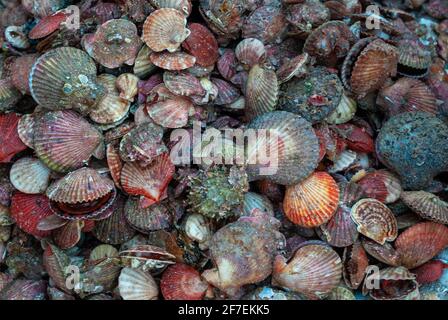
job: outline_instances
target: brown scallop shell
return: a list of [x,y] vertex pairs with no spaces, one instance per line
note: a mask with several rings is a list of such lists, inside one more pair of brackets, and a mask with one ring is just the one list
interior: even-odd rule
[[147,208],[142,208],[139,203],[141,202],[136,198],[130,197],[127,201],[125,207],[125,215],[128,222],[133,228],[143,233],[147,234],[154,231],[167,229],[171,226],[173,218],[171,211],[168,205],[164,202],[157,204],[152,205]]
[[213,33],[207,28],[201,24],[197,23],[192,23],[188,25],[190,32],[188,38],[181,44],[185,51],[196,58],[196,63],[200,66],[206,67],[209,66],[213,66],[218,59],[219,55],[218,50],[218,43]]
[[334,214],[339,204],[339,187],[332,177],[327,172],[315,172],[305,180],[296,185],[288,187],[286,191],[283,206],[284,211],[289,220],[301,226],[310,228],[319,226],[327,222]]
[[123,166],[122,160],[121,160],[118,148],[115,144],[112,143],[107,145],[106,152],[106,157],[111,176],[116,186],[121,189],[121,173]]
[[365,194],[368,198],[372,198],[380,201],[386,204],[394,202],[398,200],[402,192],[401,184],[399,178],[392,173],[386,170],[377,170],[372,172],[368,173],[360,180],[357,183],[362,189]]
[[399,253],[395,250],[391,244],[387,242],[381,245],[374,241],[367,238],[362,238],[361,241],[363,247],[368,254],[376,259],[381,262],[391,266],[400,266],[400,257]]
[[448,224],[448,203],[442,200],[434,194],[424,191],[408,191],[401,194],[401,200],[410,208],[421,217],[436,222],[444,224]]
[[401,258],[401,265],[402,265],[409,269],[415,268],[423,264],[431,259],[435,256],[442,250],[448,246],[448,227],[432,222],[422,222],[410,227],[400,234],[400,235],[395,242],[395,247]]
[[241,41],[237,46],[235,50],[235,54],[238,61],[244,65],[248,66],[250,68],[255,65],[261,64],[265,61],[266,57],[266,50],[264,44],[259,40],[255,38],[248,38]]
[[174,53],[166,52],[155,52],[150,55],[150,59],[153,64],[163,69],[175,71],[188,69],[194,66],[196,62],[196,58],[193,56],[183,52],[172,52]]
[[176,9],[168,8],[163,8],[155,11],[149,15],[144,24],[143,29],[143,34],[142,39],[150,49],[156,52],[160,52],[166,50],[170,52],[175,52],[186,38],[190,35],[190,31],[186,27],[187,20],[184,14]]
[[365,251],[359,242],[357,242],[352,245],[344,249],[343,258],[343,277],[346,284],[349,288],[353,289],[357,289],[362,283],[365,275],[366,269],[369,265],[369,261],[367,255]]
[[418,39],[401,39],[398,44],[398,73],[406,76],[418,78],[426,76],[427,73],[432,61],[432,55],[430,50]]
[[426,84],[416,79],[408,78],[402,78],[390,86],[381,89],[377,98],[377,104],[383,107],[387,112],[389,116],[392,116],[402,112],[423,111],[437,115],[438,109],[435,96]]
[[397,221],[391,210],[384,204],[377,200],[368,198],[369,199],[363,199],[359,201],[352,207],[351,212],[352,218],[357,225],[357,228],[360,233],[381,244],[383,244],[387,241],[393,241],[397,236]]
[[66,172],[70,170],[79,168],[87,162],[100,144],[102,139],[102,134],[77,113],[73,111],[61,111],[49,112],[40,117],[35,123],[34,144],[36,153],[41,161],[43,162],[51,169],[58,172]]
[[274,263],[274,268],[272,277],[273,285],[277,285],[302,294],[312,299],[320,299],[326,297],[340,282],[342,275],[342,262],[338,254],[329,246],[322,244],[309,244],[305,243],[302,247],[298,249],[291,260],[288,263],[285,258],[281,256],[277,256]]

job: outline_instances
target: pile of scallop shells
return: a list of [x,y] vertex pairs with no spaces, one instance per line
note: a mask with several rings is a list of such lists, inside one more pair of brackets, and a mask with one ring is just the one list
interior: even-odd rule
[[[2,53],[0,67],[0,299],[101,300],[144,300],[259,299],[286,300],[323,299],[347,300],[448,299],[448,1],[441,0],[43,0],[0,0],[0,21]],[[172,158],[182,141],[177,129],[184,129],[189,141],[198,122],[199,130],[260,129],[274,131],[282,141],[278,146],[278,170],[269,176],[260,174],[263,165],[251,162],[220,164],[216,159],[207,163],[178,164]],[[223,139],[219,157],[238,147],[233,140]],[[249,157],[260,148],[258,142],[244,150]],[[207,150],[207,140],[193,146],[193,150]]]

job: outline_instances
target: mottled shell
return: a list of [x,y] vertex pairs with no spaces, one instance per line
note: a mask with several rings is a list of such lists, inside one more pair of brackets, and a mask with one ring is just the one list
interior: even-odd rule
[[30,76],[30,89],[32,96],[37,103],[49,109],[56,110],[72,108],[77,108],[83,110],[93,105],[99,97],[103,94],[102,88],[97,85],[96,80],[96,76],[97,72],[95,63],[85,51],[70,47],[61,47],[50,51],[41,56],[36,62],[33,67]]
[[165,300],[201,300],[205,295],[209,285],[201,279],[199,272],[192,267],[184,264],[176,264],[171,266],[166,269],[161,278],[160,287],[162,294]]
[[289,59],[281,65],[277,71],[277,75],[279,83],[284,83],[290,80],[295,76],[299,78],[307,74],[309,65],[313,62],[309,54],[303,53],[293,58]]
[[408,191],[401,194],[401,199],[404,203],[421,217],[430,220],[440,223],[444,224],[448,224],[448,203],[442,200],[434,194],[428,192],[422,191]]
[[396,218],[388,207],[379,201],[374,199],[363,199],[359,201],[352,207],[351,212],[352,218],[357,225],[357,228],[360,233],[377,242],[382,245],[387,241],[393,241],[397,236],[398,231]]
[[274,263],[273,280],[273,284],[277,285],[302,294],[312,299],[320,299],[326,297],[340,282],[342,275],[342,262],[338,254],[330,247],[323,244],[307,244],[298,249],[291,260],[287,263],[285,258],[278,255]]
[[342,97],[340,102],[334,111],[327,117],[325,121],[330,124],[340,124],[345,123],[351,120],[354,116],[357,110],[357,102],[353,99],[349,97],[344,93]]
[[410,227],[400,234],[400,235],[395,242],[395,247],[401,258],[401,265],[402,265],[409,269],[415,268],[430,260],[446,247],[448,246],[448,229],[446,226],[432,222],[422,222]]
[[399,199],[402,192],[402,189],[400,181],[397,176],[390,172],[386,170],[379,170],[366,174],[362,179],[357,182],[367,197],[370,198],[376,199],[386,204],[395,202]]
[[266,44],[271,43],[280,42],[285,33],[288,24],[280,7],[266,5],[258,8],[247,17],[242,28],[242,38],[257,38]]
[[263,114],[274,110],[277,104],[279,93],[279,85],[277,79],[276,73],[272,70],[261,67],[257,64],[252,67],[249,73],[246,90],[245,112],[248,119],[251,120],[256,117]]
[[343,258],[343,277],[346,284],[349,288],[353,289],[357,289],[362,283],[365,275],[366,269],[368,267],[369,263],[367,255],[365,251],[359,242],[358,242],[344,249]]
[[265,61],[266,57],[266,50],[264,44],[260,40],[253,38],[248,38],[241,41],[237,46],[235,50],[235,54],[238,61],[244,65],[248,66],[249,68],[257,64],[261,64]]
[[143,34],[142,39],[150,49],[156,52],[160,52],[166,50],[170,52],[175,52],[180,46],[183,41],[190,35],[190,31],[186,27],[187,20],[184,14],[176,9],[168,8],[162,8],[151,13],[146,20],[143,27]]
[[124,300],[157,300],[159,292],[157,284],[153,278],[150,273],[141,270],[130,268],[123,268],[120,274],[119,279],[119,283],[118,287],[120,295]]
[[58,172],[66,172],[70,170],[79,168],[87,162],[100,144],[102,139],[101,133],[79,115],[72,111],[57,111],[47,113],[37,120],[35,126],[34,145],[36,153],[41,161],[51,169]]
[[395,250],[391,244],[387,242],[381,245],[374,241],[367,238],[362,238],[361,240],[363,247],[368,254],[373,257],[379,261],[391,266],[400,266],[400,257],[399,253]]
[[14,163],[10,171],[10,180],[16,189],[24,193],[31,194],[35,194],[44,193],[47,188],[49,184],[50,176],[50,170],[39,160],[34,158],[26,157],[22,158]]
[[[294,185],[306,179],[317,167],[319,154],[319,145],[317,137],[309,122],[299,116],[288,112],[280,111],[276,111],[264,114],[254,119],[247,127],[251,129],[269,129],[269,133],[274,136],[267,140],[261,138],[257,139],[257,143],[248,146],[248,162],[247,171],[252,180],[257,180],[266,179],[279,184],[288,185]],[[278,151],[278,163],[272,167],[276,172],[270,175],[264,175],[262,171],[269,172],[269,168],[261,164],[257,164],[254,157],[259,152],[260,144],[266,144],[271,147],[271,155]],[[275,135],[279,140],[275,141],[271,138],[275,139]],[[272,144],[268,142],[276,142]],[[276,151],[276,146],[279,146]]]
[[198,95],[202,96],[206,93],[200,82],[197,78],[189,73],[178,73],[166,71],[163,75],[163,80],[165,85],[170,91],[176,95],[189,96],[194,95]]
[[212,83],[217,89],[218,90],[218,94],[214,102],[215,104],[220,105],[228,105],[233,103],[238,100],[238,99],[241,95],[240,92],[235,86],[228,82],[218,78],[211,78]]
[[0,132],[2,133],[0,136],[0,163],[8,162],[18,153],[26,149],[28,147],[20,140],[17,129],[20,117],[14,113],[7,114],[0,114]]
[[173,218],[172,214],[168,205],[165,203],[154,204],[147,208],[143,208],[140,206],[138,198],[134,198],[130,197],[127,201],[125,207],[124,212],[126,219],[131,226],[135,229],[139,231],[144,233],[148,233],[159,230],[168,229],[171,225]]
[[219,56],[218,49],[218,43],[215,37],[211,31],[207,28],[201,24],[195,23],[191,23],[188,27],[191,32],[182,45],[185,51],[196,58],[196,63],[200,66],[206,67],[211,66],[217,61]]
[[54,230],[52,234],[54,242],[60,249],[64,250],[72,248],[80,241],[82,232],[81,232],[84,222],[80,221],[70,221],[56,230]]
[[309,228],[319,226],[329,221],[337,209],[339,202],[339,187],[333,178],[327,172],[316,172],[297,185],[289,186],[286,191],[283,206],[284,211],[289,220],[300,226]]
[[196,62],[196,58],[193,56],[183,52],[172,52],[174,53],[166,52],[155,52],[150,55],[150,59],[153,64],[163,69],[175,71],[188,69],[194,66]]

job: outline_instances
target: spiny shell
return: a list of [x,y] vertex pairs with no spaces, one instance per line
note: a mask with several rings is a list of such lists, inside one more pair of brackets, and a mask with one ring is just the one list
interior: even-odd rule
[[118,286],[121,297],[125,300],[157,300],[159,291],[156,283],[150,273],[142,271],[137,269],[127,268],[123,268],[119,277],[119,284]]
[[310,244],[306,244],[297,250],[290,262],[286,262],[285,258],[278,255],[274,263],[273,280],[274,284],[305,295],[309,298],[314,299],[325,298],[338,284],[342,276],[342,263],[338,254],[330,247],[323,244]]
[[346,284],[349,288],[353,289],[357,289],[362,283],[365,275],[366,269],[368,267],[369,263],[367,255],[365,251],[359,242],[357,242],[352,245],[344,249],[343,258],[343,277]]
[[401,198],[404,203],[421,217],[430,220],[440,223],[444,224],[448,224],[448,203],[442,200],[434,194],[428,192],[422,191],[408,191],[401,194]]
[[[269,130],[270,135],[277,136],[278,139],[274,145],[267,143],[273,139],[257,139],[257,144],[249,145],[248,156],[249,166],[248,164],[247,171],[252,180],[266,179],[279,184],[288,185],[296,184],[304,180],[314,171],[317,166],[319,151],[319,146],[317,137],[309,122],[299,116],[288,112],[280,111],[277,111],[264,114],[254,119],[247,127],[251,129],[262,129]],[[271,154],[277,151],[278,159],[277,167],[271,168],[275,170],[274,175],[263,175],[263,171],[270,169],[265,166],[256,163],[253,158],[259,151],[258,143],[268,144],[271,148]],[[275,151],[276,145],[280,147]]]
[[325,120],[328,124],[340,124],[345,123],[351,120],[354,116],[357,110],[357,102],[353,99],[349,97],[344,93],[342,97],[340,102],[336,108]]
[[82,168],[68,174],[64,177],[51,184],[46,193],[50,200],[58,202],[73,204],[94,201],[110,193],[114,188],[113,182],[109,179],[101,176],[95,169],[87,168]]
[[81,167],[84,163],[88,161],[99,145],[102,139],[101,133],[74,111],[56,111],[47,113],[38,119],[35,125],[34,147],[39,159],[47,165],[51,169],[58,172],[64,172]]
[[30,91],[35,101],[46,108],[55,110],[72,108],[76,107],[82,110],[93,105],[102,94],[102,89],[96,84],[96,76],[97,72],[95,64],[88,54],[81,50],[70,47],[61,47],[50,51],[41,56],[36,62],[33,67],[30,76]]
[[397,236],[397,222],[395,217],[389,208],[378,200],[372,199],[362,199],[353,206],[351,210],[351,214],[353,219],[357,225],[358,231],[362,234],[383,245],[387,241],[393,241]]
[[432,222],[421,222],[407,229],[402,233],[400,235],[395,242],[396,251],[401,255],[401,265],[411,269],[418,267],[431,259],[439,253],[443,249],[448,246],[448,229],[446,226]]
[[305,180],[296,185],[287,188],[283,205],[286,217],[294,223],[304,227],[316,227],[325,223],[332,217],[338,207],[339,197],[339,187],[331,176],[325,172],[315,172]]
[[163,69],[175,71],[180,70],[184,70],[190,68],[194,66],[196,62],[196,58],[193,56],[183,52],[172,52],[174,53],[166,52],[155,52],[150,55],[150,59],[153,64]]
[[10,171],[10,180],[16,189],[22,192],[29,194],[35,194],[44,193],[48,186],[50,178],[50,170],[39,160],[34,158],[26,157],[22,158],[14,163]]
[[274,110],[277,104],[279,93],[279,87],[276,74],[273,70],[267,69],[262,67],[257,64],[252,67],[249,73],[246,90],[246,102],[245,106],[246,116],[251,120],[256,117],[263,114]]
[[182,264],[175,264],[167,268],[163,274],[161,279],[160,288],[164,298],[167,300],[201,300],[205,295],[208,288],[208,284],[202,280],[198,271],[188,265]]
[[170,52],[175,52],[180,46],[183,41],[190,35],[190,31],[186,27],[186,18],[184,14],[176,9],[168,8],[162,8],[151,13],[146,20],[143,29],[143,34],[142,38],[149,48],[156,52],[160,52],[167,49]]
[[219,54],[218,51],[218,43],[215,37],[211,31],[204,26],[200,24],[196,23],[192,23],[188,25],[190,33],[186,40],[181,44],[185,51],[196,58],[196,63],[200,66],[206,67],[209,66],[213,66],[218,59]]
[[173,218],[172,214],[168,205],[165,203],[154,204],[147,208],[142,208],[139,204],[138,198],[134,198],[130,197],[127,201],[125,206],[124,213],[126,219],[131,226],[137,230],[144,233],[148,233],[159,230],[168,229],[171,225]]
[[367,238],[362,238],[361,241],[363,247],[367,253],[379,261],[388,265],[393,266],[400,266],[400,257],[399,253],[395,250],[391,244],[387,242],[381,245],[374,241]]
[[0,163],[8,162],[18,153],[26,149],[28,147],[20,140],[17,129],[20,117],[14,113],[7,114],[0,114],[0,132],[2,133],[0,136]]
[[366,196],[370,198],[376,199],[386,204],[395,202],[399,199],[402,192],[401,184],[399,179],[395,175],[390,172],[386,170],[377,170],[366,174],[361,180],[357,182],[358,184],[363,190]]
[[266,58],[266,50],[264,44],[260,40],[253,38],[248,38],[241,41],[237,46],[235,50],[235,55],[239,62],[249,67],[249,68],[253,66],[258,64],[262,64]]

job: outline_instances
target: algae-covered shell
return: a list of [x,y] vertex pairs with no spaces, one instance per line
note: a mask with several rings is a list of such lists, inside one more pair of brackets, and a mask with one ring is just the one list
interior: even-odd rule
[[172,266],[169,266],[162,276],[160,284],[160,289],[165,300],[201,300],[205,295],[209,285],[203,280],[202,280],[199,272],[192,267],[185,264],[179,264],[179,263]]
[[50,178],[50,170],[39,160],[34,158],[26,157],[22,158],[14,163],[10,171],[10,180],[16,189],[22,192],[29,194],[37,194],[45,192],[48,186]]
[[296,185],[287,188],[283,204],[285,215],[294,223],[304,227],[316,227],[328,222],[335,212],[339,203],[339,187],[332,177],[327,172],[315,172],[305,180]]
[[345,123],[351,120],[354,116],[357,110],[357,102],[353,99],[349,97],[344,93],[342,97],[340,102],[336,108],[325,120],[328,124],[340,124]]
[[295,113],[300,115],[309,121],[313,123],[321,122],[335,110],[340,103],[343,93],[343,89],[342,84],[337,75],[330,72],[324,67],[316,67],[303,79],[295,78],[283,84],[280,90],[279,107],[283,110]]
[[93,37],[92,56],[99,64],[111,69],[120,67],[124,64],[133,65],[136,57],[141,46],[141,41],[138,35],[137,28],[133,22],[123,19],[112,19],[99,26]]
[[120,272],[118,289],[121,296],[124,300],[157,300],[159,292],[158,286],[153,278],[149,272],[145,272],[141,270],[130,268],[123,268]]
[[152,50],[156,52],[160,52],[167,49],[170,53],[176,51],[184,40],[190,35],[190,31],[186,27],[187,20],[184,14],[176,9],[168,8],[163,8],[155,11],[148,16],[143,27],[143,34],[142,39],[148,46]]
[[421,217],[430,220],[440,223],[444,224],[448,224],[448,203],[442,200],[434,194],[424,191],[406,191],[401,194],[401,199],[404,203]]
[[308,298],[315,299],[320,299],[326,297],[340,282],[342,275],[342,262],[338,254],[330,247],[324,244],[305,244],[298,249],[291,260],[288,263],[285,258],[281,256],[277,256],[274,263],[273,280],[273,284],[303,294]]
[[190,68],[194,66],[196,62],[196,58],[189,54],[182,52],[176,51],[178,52],[154,52],[150,55],[150,59],[153,64],[160,68],[173,71],[184,70]]
[[366,174],[362,179],[357,182],[367,197],[376,199],[386,204],[395,202],[399,199],[402,192],[402,189],[400,181],[397,176],[390,172],[386,170],[381,169]]
[[357,228],[360,233],[381,244],[383,244],[387,241],[393,241],[397,236],[398,231],[396,218],[388,207],[379,201],[374,199],[362,199],[353,206],[351,210],[351,214],[353,219],[357,225]]
[[196,63],[200,66],[204,67],[213,66],[218,59],[219,54],[218,51],[218,43],[213,33],[207,28],[201,24],[196,23],[192,23],[188,25],[190,33],[186,40],[181,44],[185,51],[196,58]]
[[173,218],[172,214],[168,205],[165,203],[154,204],[147,208],[143,208],[140,206],[138,198],[130,197],[127,201],[125,207],[124,212],[126,219],[131,226],[135,229],[139,231],[144,233],[148,233],[159,230],[168,229],[171,225]]
[[61,111],[49,112],[43,115],[37,120],[35,125],[34,144],[35,150],[40,160],[44,163],[51,169],[58,172],[66,172],[70,170],[79,168],[87,162],[100,144],[102,139],[101,133],[74,111],[66,110],[68,111]]
[[[288,185],[294,185],[306,179],[316,168],[318,163],[319,149],[319,145],[317,137],[309,122],[295,114],[283,111],[276,111],[266,113],[254,119],[248,126],[249,129],[263,129],[268,130],[270,137],[260,137],[252,144],[248,145],[247,171],[251,180],[257,180],[266,179],[279,184]],[[271,163],[270,167],[257,162],[255,157],[263,147],[271,147],[271,153],[274,157],[275,163]]]
[[103,94],[102,89],[96,82],[96,76],[97,72],[95,63],[86,52],[72,47],[61,47],[50,51],[41,56],[36,62],[33,67],[30,76],[30,89],[32,96],[36,102],[48,109],[56,110],[74,108],[84,109],[90,107],[95,104],[96,100]]
[[415,268],[425,263],[434,257],[448,245],[448,229],[446,226],[432,222],[422,222],[410,227],[400,234],[400,235],[395,242],[395,248],[400,256],[401,265],[402,265],[409,269]]
[[441,120],[431,115],[424,112],[413,112],[409,113],[403,113],[391,118],[383,125],[376,141],[376,152],[381,162],[399,175],[401,180],[403,189],[408,190],[420,190],[428,186],[436,175],[448,168],[448,146],[446,142],[448,138],[448,126]]

